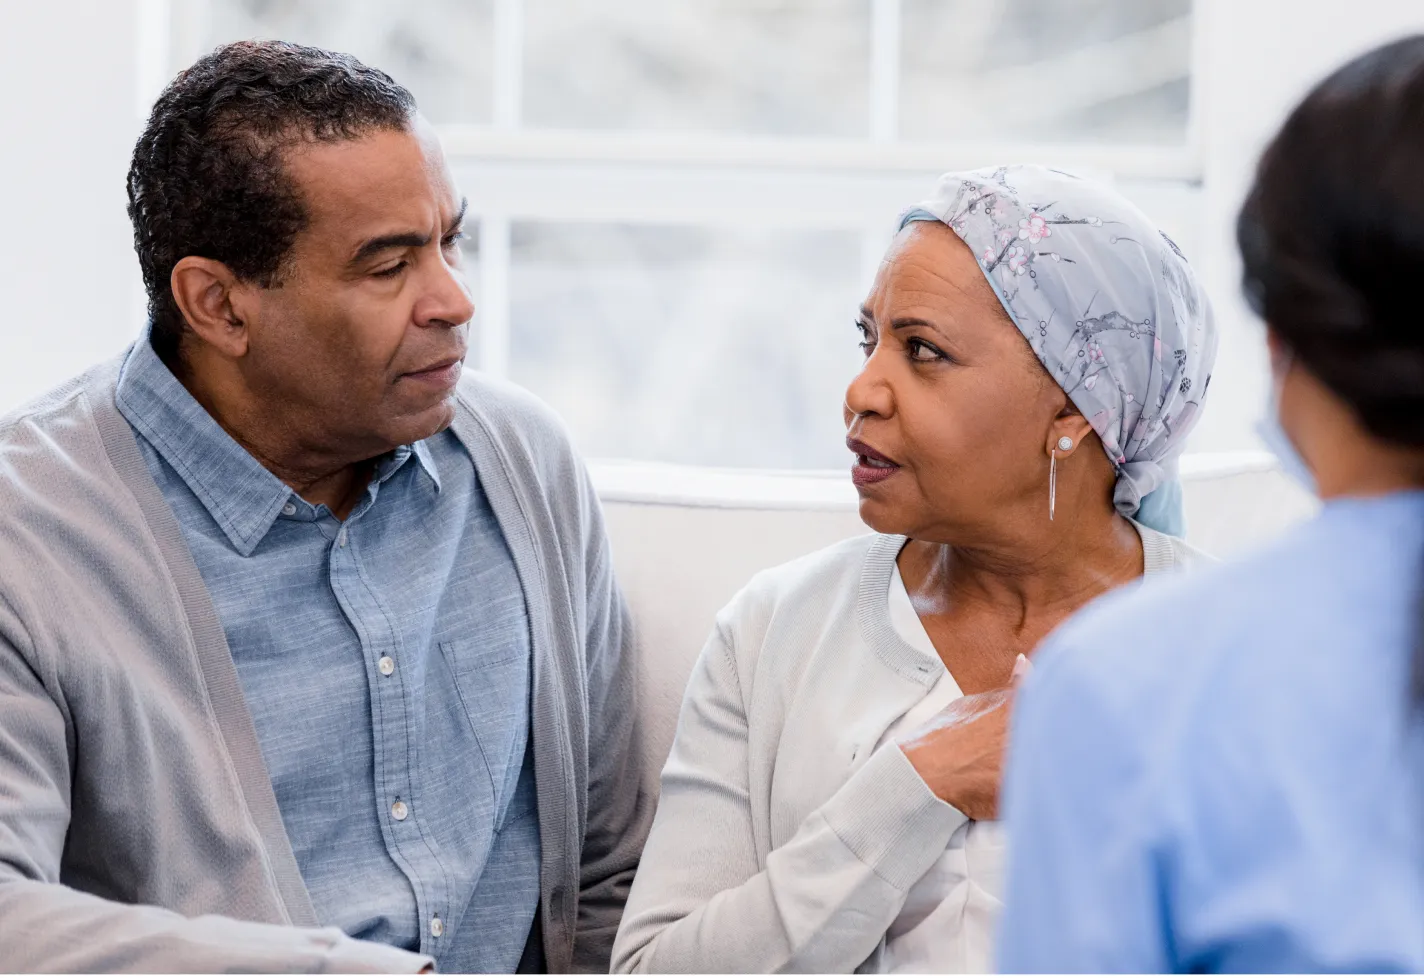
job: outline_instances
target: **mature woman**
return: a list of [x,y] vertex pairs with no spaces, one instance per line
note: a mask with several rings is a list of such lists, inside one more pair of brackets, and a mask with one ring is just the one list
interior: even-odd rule
[[614,970],[729,972],[812,971],[983,971],[1000,898],[1003,841],[994,822],[1010,677],[1017,660],[1063,619],[1104,591],[1188,561],[1190,549],[1132,517],[1176,525],[1172,499],[1155,508],[1206,389],[1216,341],[1205,301],[1182,255],[1141,213],[1109,190],[1036,166],[946,175],[934,198],[908,214],[857,321],[867,360],[846,394],[845,413],[863,517],[877,531],[757,576],[722,613],[691,678],[655,821],[614,950]]
[[1247,295],[1267,322],[1273,377],[1271,439],[1326,501],[1319,516],[1251,558],[1105,604],[1051,641],[1025,692],[1010,765],[1009,822],[1015,843],[1000,961],[1008,971],[1424,972],[1424,584],[1424,332],[1418,289],[1424,274],[1424,35],[1364,55],[1323,82],[1292,114],[1264,157],[1238,224]]

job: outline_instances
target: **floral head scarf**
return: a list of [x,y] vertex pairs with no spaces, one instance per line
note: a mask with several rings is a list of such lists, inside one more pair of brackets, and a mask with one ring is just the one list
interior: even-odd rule
[[1176,461],[1195,422],[1208,386],[1217,348],[1217,335],[1209,303],[1180,249],[1134,206],[1108,188],[1058,170],[1025,165],[947,174],[941,177],[933,197],[904,214],[901,228],[916,220],[937,220],[949,226],[969,246],[998,298],[1045,368],[1096,431],[1117,473],[1114,501],[1118,511],[1165,532],[1182,532],[1180,487],[1176,483]]

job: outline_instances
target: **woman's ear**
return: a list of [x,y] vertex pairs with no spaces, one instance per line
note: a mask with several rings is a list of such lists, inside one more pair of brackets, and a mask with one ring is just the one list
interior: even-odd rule
[[185,255],[174,267],[170,277],[170,286],[177,306],[189,326],[202,341],[229,357],[238,358],[246,353],[248,341],[246,325],[235,311],[234,292],[242,286],[225,264],[211,259]]
[[1049,434],[1045,447],[1045,454],[1052,454],[1061,459],[1071,456],[1088,437],[1092,432],[1092,427],[1083,415],[1069,407],[1064,410],[1050,427]]

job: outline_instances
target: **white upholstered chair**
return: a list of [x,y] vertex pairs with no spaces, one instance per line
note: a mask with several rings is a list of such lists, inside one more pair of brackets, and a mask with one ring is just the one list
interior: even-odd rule
[[[868,530],[857,515],[856,494],[847,476],[734,472],[640,464],[602,463],[590,467],[603,502],[619,578],[631,606],[642,652],[641,702],[646,732],[645,775],[653,789],[670,747],[685,685],[717,612],[755,572]],[[1314,511],[1315,502],[1279,472],[1271,457],[1261,452],[1187,456],[1181,465],[1190,542],[1223,559],[1267,539]]]

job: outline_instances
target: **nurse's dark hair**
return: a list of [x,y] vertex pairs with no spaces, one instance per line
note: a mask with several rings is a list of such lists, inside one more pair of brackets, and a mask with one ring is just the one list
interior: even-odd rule
[[[1380,439],[1400,446],[1424,448],[1424,306],[1419,297],[1424,274],[1424,35],[1414,35],[1373,50],[1346,64],[1318,85],[1292,113],[1265,152],[1238,221],[1237,234],[1243,261],[1243,288],[1249,302],[1283,344],[1315,375],[1352,408],[1365,428]],[[1416,702],[1424,703],[1424,588],[1418,600],[1412,686]]]

